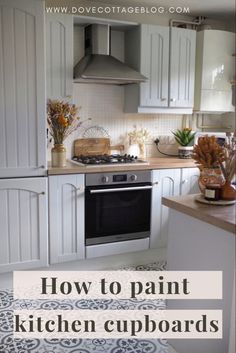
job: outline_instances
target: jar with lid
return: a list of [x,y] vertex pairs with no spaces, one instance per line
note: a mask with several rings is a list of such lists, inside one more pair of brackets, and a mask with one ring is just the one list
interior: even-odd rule
[[210,185],[206,185],[205,189],[204,194],[205,199],[209,201],[216,201],[220,200],[221,185],[217,184],[208,184]]

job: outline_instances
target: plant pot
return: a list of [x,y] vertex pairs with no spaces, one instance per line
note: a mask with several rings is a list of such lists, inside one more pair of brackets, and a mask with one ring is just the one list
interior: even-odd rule
[[51,151],[52,168],[53,167],[65,167],[66,165],[66,149],[63,144],[55,144]]
[[220,196],[222,200],[224,200],[231,201],[236,200],[236,190],[234,186],[235,185],[232,185],[230,181],[226,181],[224,185],[222,186],[221,191],[221,196]]
[[199,181],[198,180],[200,190],[203,194],[205,191],[206,185],[218,185],[221,187],[224,185],[225,181],[220,168],[218,167],[214,168],[202,168],[200,172]]
[[178,154],[179,158],[184,159],[190,159],[192,157],[193,147],[194,146],[179,146],[178,149]]

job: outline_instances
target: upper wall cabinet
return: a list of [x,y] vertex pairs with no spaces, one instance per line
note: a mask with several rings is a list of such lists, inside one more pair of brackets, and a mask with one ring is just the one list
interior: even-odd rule
[[125,49],[126,55],[126,62],[131,66],[138,70],[149,79],[146,82],[139,85],[130,85],[126,87],[125,98],[125,112],[132,113],[136,112],[145,113],[183,113],[187,114],[192,113],[194,93],[195,52],[196,42],[196,32],[192,30],[173,28],[151,25],[142,25],[139,27],[131,30],[126,33]]
[[170,55],[170,88],[169,105],[172,109],[174,107],[193,108],[194,102],[194,87],[195,65],[196,37],[196,31],[177,28],[172,28],[171,33],[170,42],[171,40]]
[[145,26],[147,25],[141,27],[141,52],[140,71],[149,79],[140,85],[140,105],[150,107],[168,107],[168,71],[169,59],[168,61],[169,53],[169,27],[153,26]]
[[230,112],[234,111],[234,107],[232,105],[232,90],[230,81],[234,78],[235,72],[235,58],[232,56],[235,51],[235,34],[230,32],[215,30],[205,30],[197,33],[196,71],[195,84],[195,97],[194,110],[204,112]]
[[47,98],[56,99],[64,98],[72,95],[73,73],[73,16],[61,14],[46,14],[46,60],[47,64],[46,68],[47,78]]
[[0,178],[22,176],[42,176],[46,174],[46,129],[45,94],[45,62],[44,39],[44,5],[42,1],[22,0],[0,0]]

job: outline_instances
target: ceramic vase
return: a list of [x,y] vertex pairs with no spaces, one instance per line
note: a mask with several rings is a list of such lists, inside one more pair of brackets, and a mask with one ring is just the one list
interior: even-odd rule
[[145,143],[141,143],[140,145],[139,143],[139,156],[141,159],[145,159],[146,157],[146,147]]
[[139,145],[137,144],[131,144],[128,148],[127,152],[129,155],[138,156],[139,156],[140,152]]
[[65,167],[66,165],[66,149],[64,145],[62,144],[55,144],[51,151],[52,168],[53,167]]
[[234,186],[235,185],[232,185],[230,181],[226,181],[224,185],[222,186],[221,191],[221,196],[220,196],[222,200],[231,201],[236,200],[236,190]]
[[218,185],[221,187],[224,185],[225,181],[220,168],[218,167],[214,168],[202,168],[200,172],[199,181],[198,180],[200,190],[203,194],[207,185]]

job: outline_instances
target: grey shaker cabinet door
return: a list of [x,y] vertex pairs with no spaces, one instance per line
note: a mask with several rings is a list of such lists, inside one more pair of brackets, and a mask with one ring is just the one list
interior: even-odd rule
[[73,78],[73,16],[62,14],[46,14],[46,66],[47,88],[47,93],[46,91],[47,98],[56,99],[62,99],[69,96],[72,96]]
[[170,87],[169,106],[173,108],[176,107],[192,108],[194,104],[194,87],[195,65],[196,37],[196,31],[178,28],[172,28],[170,33],[171,37],[170,39],[171,43],[170,50]]
[[140,106],[147,106],[168,107],[168,77],[169,55],[169,27],[158,26],[154,25],[141,25],[141,73],[148,78],[147,82],[140,84]]
[[82,259],[85,257],[84,225],[84,174],[75,175],[69,175],[49,176],[49,231],[50,253],[50,263],[57,263]]
[[151,226],[150,248],[157,248],[166,247],[167,245],[168,223],[169,211],[168,207],[162,205],[162,197],[168,197],[175,196],[179,195],[180,191],[180,185],[181,169],[164,169],[162,170],[154,170],[152,176],[153,187],[152,198],[152,203]]
[[42,267],[48,265],[48,223],[47,178],[22,178],[18,179],[0,179],[0,272],[7,272],[15,270],[22,270]]
[[13,0],[0,0],[0,178],[34,176],[42,176],[46,175],[46,125],[45,84],[44,17],[44,3],[41,1],[23,0],[19,1]]

